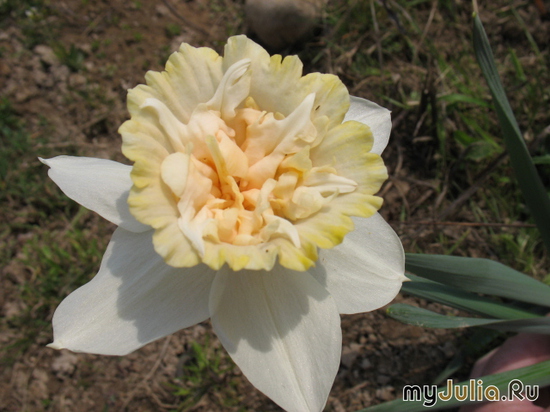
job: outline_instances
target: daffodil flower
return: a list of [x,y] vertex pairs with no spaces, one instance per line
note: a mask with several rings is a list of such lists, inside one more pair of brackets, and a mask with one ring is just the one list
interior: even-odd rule
[[288,411],[322,411],[339,366],[341,349],[340,315],[370,311],[389,303],[397,294],[404,279],[404,256],[399,238],[377,212],[382,202],[375,194],[388,175],[380,156],[388,141],[391,125],[389,111],[371,102],[351,97],[337,76],[315,73],[302,76],[302,65],[298,57],[269,56],[266,51],[243,35],[229,38],[223,58],[210,48],[195,48],[185,44],[169,58],[165,72],[147,72],[146,83],[129,91],[128,106],[132,118],[121,126],[123,152],[133,163],[133,167],[103,159],[60,156],[42,162],[50,167],[49,175],[66,195],[118,225],[104,255],[98,275],[64,299],[53,317],[54,339],[52,348],[108,355],[124,355],[162,337],[209,319],[224,347],[252,384]]

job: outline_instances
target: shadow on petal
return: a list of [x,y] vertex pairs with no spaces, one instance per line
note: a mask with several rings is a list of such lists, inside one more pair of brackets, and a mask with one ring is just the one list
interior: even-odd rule
[[120,221],[115,223],[119,226],[129,231],[134,232],[145,232],[150,230],[150,226],[144,224],[138,221],[130,212],[128,206],[128,198],[130,193],[129,190],[120,194],[120,196],[116,199],[115,204],[116,209],[118,212],[120,217]]
[[102,265],[102,270],[110,273],[113,277],[118,278],[117,303],[117,315],[127,327],[116,331],[118,335],[128,334],[125,339],[135,339],[136,348],[207,319],[209,315],[208,308],[208,299],[210,288],[216,272],[204,265],[199,265],[192,268],[175,268],[168,265],[154,250],[152,242],[152,231],[142,234],[123,232],[119,229],[111,241],[112,252],[105,259]]
[[294,328],[302,322],[306,322],[311,310],[310,306],[312,301],[321,302],[329,298],[329,294],[306,272],[300,272],[292,271],[277,265],[272,271],[244,271],[234,272],[224,267],[213,284],[211,298],[210,308],[217,333],[225,336],[229,339],[223,342],[229,352],[234,352],[242,340],[256,350],[263,352],[271,351],[275,341],[285,338]]
[[125,355],[152,341],[209,318],[208,299],[210,286],[215,276],[215,272],[203,266],[189,270],[170,267],[154,252],[152,241],[152,231],[133,233],[119,227],[115,232],[103,258],[99,272],[92,280],[69,295],[58,307],[53,317],[54,339],[53,347],[66,348],[73,351],[109,355]]

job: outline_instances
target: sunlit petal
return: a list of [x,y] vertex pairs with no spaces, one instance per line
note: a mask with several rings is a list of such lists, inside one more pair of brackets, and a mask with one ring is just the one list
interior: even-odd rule
[[308,273],[294,272],[277,265],[272,271],[242,271],[237,273],[227,270],[220,272],[213,284],[210,302],[213,326],[223,345],[246,376],[254,385],[287,411],[321,411],[325,404],[331,386],[338,369],[341,349],[340,321],[335,303],[328,293]]
[[65,156],[59,156],[49,159],[39,159],[49,167],[48,175],[61,189],[67,196],[89,209],[94,211],[113,223],[133,232],[142,232],[150,229],[150,227],[139,222],[130,214],[127,201],[132,182],[130,178],[131,166],[127,166],[117,162],[103,159]]
[[398,293],[404,280],[404,255],[400,240],[394,231],[378,213],[368,218],[354,218],[355,230],[349,233],[341,244],[335,248],[321,251],[318,265],[308,271],[330,292],[334,298],[341,314],[349,314],[374,310],[388,304]]

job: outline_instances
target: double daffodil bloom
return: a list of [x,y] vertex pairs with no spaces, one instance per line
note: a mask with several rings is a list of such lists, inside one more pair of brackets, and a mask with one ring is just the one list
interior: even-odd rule
[[375,194],[388,175],[380,156],[388,141],[391,125],[389,111],[367,100],[351,97],[337,76],[316,73],[302,76],[302,65],[298,57],[269,56],[265,50],[242,35],[228,39],[223,58],[209,48],[194,48],[184,43],[170,58],[163,73],[147,72],[146,83],[129,91],[128,106],[132,118],[122,125],[123,152],[134,164],[129,166],[107,160],[61,156],[42,161],[50,167],[49,175],[69,197],[118,225],[95,278],[69,295],[59,306],[53,318],[54,340],[50,347],[97,354],[124,355],[162,337],[210,318],[215,332],[237,365],[255,386],[288,411],[320,411],[324,407],[340,362],[341,334],[339,315],[374,310],[394,299],[404,279],[404,257],[399,238],[377,212],[382,202]]

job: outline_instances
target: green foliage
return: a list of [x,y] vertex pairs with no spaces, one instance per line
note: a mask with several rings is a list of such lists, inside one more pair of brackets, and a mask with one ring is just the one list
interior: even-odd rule
[[527,204],[545,243],[547,249],[550,250],[550,205],[550,199],[535,168],[525,142],[505,93],[484,28],[479,17],[474,16],[474,48],[478,61],[486,79],[492,94],[495,107],[502,130],[506,147],[515,175]]
[[432,311],[405,304],[394,304],[388,308],[387,312],[389,316],[402,322],[413,325],[418,326],[443,329],[454,328],[463,328],[479,326],[502,331],[511,332],[550,334],[550,319],[542,316],[510,320],[498,320],[486,318],[480,318],[453,316],[439,314]]
[[[465,12],[470,14],[467,3],[459,6],[454,1],[438,1],[434,22],[427,22],[426,11],[435,6],[434,2],[397,0],[389,2],[372,2],[337,2],[330,4],[326,24],[332,31],[325,40],[330,51],[320,50],[314,60],[330,55],[329,72],[344,73],[344,81],[349,80],[352,94],[358,94],[400,109],[393,112],[400,115],[400,129],[410,131],[401,144],[409,155],[421,149],[422,166],[436,179],[443,180],[448,177],[449,169],[469,169],[468,173],[457,173],[461,177],[451,182],[458,193],[473,183],[467,179],[502,152],[499,126],[495,116],[482,108],[488,108],[487,91],[471,48],[471,39],[465,35],[462,26]],[[548,95],[546,86],[550,79],[544,58],[530,59],[508,50],[512,70],[505,71],[505,84],[515,89],[518,116],[526,126],[525,132],[535,136],[547,122]],[[514,5],[502,9],[503,18],[520,21]],[[533,52],[539,57],[536,41],[523,29]],[[445,35],[441,35],[441,22],[437,19],[445,19]],[[410,144],[415,138],[422,139],[422,144]],[[404,111],[411,114],[403,117]]]
[[[45,306],[49,310],[59,304],[59,296],[65,296],[95,275],[105,248],[105,241],[95,238],[90,230],[83,227],[80,222],[89,217],[90,212],[81,207],[71,223],[69,228],[61,233],[50,231],[40,232],[27,241],[23,248],[20,260],[26,267],[32,268],[34,277],[32,281],[22,287],[21,294],[26,302],[33,305],[36,311]],[[64,237],[60,240],[60,236]]]
[[[48,157],[51,153],[51,149],[43,145],[45,139],[41,136],[37,136],[31,139],[21,120],[13,108],[12,104],[6,99],[0,99],[0,200],[8,209],[4,210],[4,214],[11,223],[11,228],[29,228],[24,222],[32,222],[50,215],[51,211],[60,206],[61,197],[53,195],[48,197],[44,196],[43,180],[45,175],[44,166],[38,161],[38,157]],[[72,153],[75,149],[67,145],[67,152]],[[14,219],[15,217],[26,215],[25,219]],[[29,211],[23,208],[27,206],[33,206]],[[37,149],[38,145],[43,147]]]
[[[523,228],[514,233],[496,233],[491,236],[491,240],[503,256],[508,260],[507,264],[513,264],[515,268],[525,273],[537,273],[537,267],[540,263],[539,258],[543,245],[540,240],[539,234],[535,228]],[[544,274],[538,276],[539,280],[543,278]]]
[[[90,216],[90,212],[82,207],[67,231],[47,231],[35,226],[32,227],[32,235],[25,243],[14,261],[21,271],[25,281],[19,285],[18,293],[25,304],[24,309],[16,316],[5,319],[9,326],[18,330],[20,335],[0,352],[1,362],[8,363],[31,345],[38,342],[47,343],[51,328],[49,319],[62,298],[89,280],[96,272],[106,245],[106,239],[98,239],[93,231],[82,226],[81,222]],[[1,260],[9,259],[8,253],[1,255]],[[5,252],[10,252],[15,245],[11,244]],[[106,223],[98,222],[99,227],[109,225]]]
[[[482,315],[487,318],[471,318],[441,315],[434,312],[404,304],[396,304],[389,307],[387,311],[390,316],[403,322],[420,326],[438,328],[456,328],[480,326],[503,331],[525,332],[550,334],[550,319],[542,316],[547,312],[550,305],[550,287],[499,263],[485,259],[478,259],[439,255],[416,255],[408,254],[406,258],[406,270],[418,275],[409,275],[411,280],[403,285],[404,292],[476,314]],[[504,302],[493,297],[503,297],[511,300]],[[491,295],[491,297],[478,296],[479,293]]]
[[438,255],[416,254],[406,254],[406,270],[424,278],[470,292],[489,294],[493,295],[544,306],[550,306],[550,288],[534,279],[497,262],[485,259]]
[[[394,304],[387,309],[387,313],[392,317],[406,323],[430,328],[459,328],[480,326],[501,331],[550,334],[550,319],[544,316],[550,306],[550,287],[497,262],[489,260],[438,255],[410,255],[406,256],[406,269],[421,277],[411,276],[412,282],[404,285],[403,290],[408,293],[476,314],[482,314],[484,318],[444,315],[428,310],[404,304]],[[474,14],[474,48],[478,62],[489,86],[511,164],[523,196],[541,234],[547,249],[550,250],[550,198],[536,170],[500,79],[486,33],[478,16]],[[550,383],[549,360],[523,369],[508,372],[508,379],[518,379],[522,373],[535,384],[543,386]],[[425,405],[418,403],[394,401],[364,411],[407,411],[424,410]],[[512,62],[518,78],[523,82],[527,79],[515,52],[511,52]],[[528,240],[514,244],[514,240],[504,238],[508,247],[518,254],[527,247]],[[465,403],[453,399],[440,406],[445,409]],[[497,382],[501,374],[482,378],[485,384]],[[530,34],[525,30],[534,49],[540,54]],[[468,136],[457,133],[457,137],[466,140]],[[506,303],[494,297],[507,298]],[[488,297],[478,296],[479,293],[493,296]],[[490,144],[491,139],[485,138],[485,143]],[[502,379],[502,385],[509,383]]]
[[[403,292],[459,309],[486,316],[507,319],[518,319],[535,317],[538,314],[509,303],[505,304],[498,300],[489,298],[455,287],[447,285],[445,281],[441,282],[437,282],[410,274],[406,276],[413,281],[405,282],[402,288]],[[446,274],[447,277],[452,275]]]

